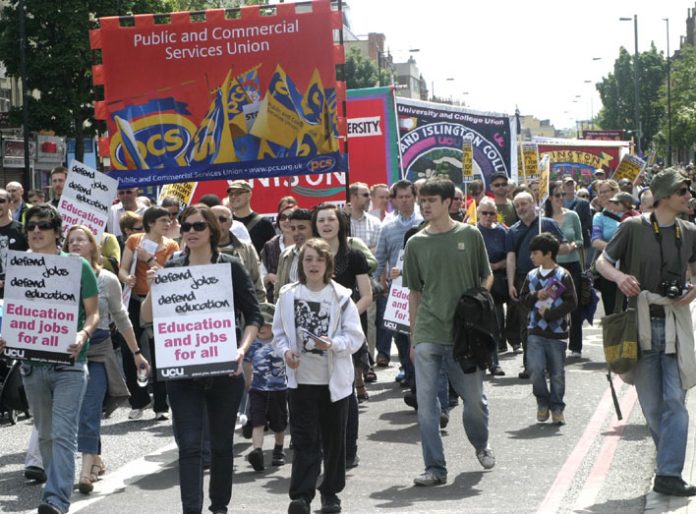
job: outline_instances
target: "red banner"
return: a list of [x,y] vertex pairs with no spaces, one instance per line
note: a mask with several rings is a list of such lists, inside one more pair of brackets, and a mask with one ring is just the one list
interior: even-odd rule
[[95,104],[97,118],[106,120],[110,136],[109,155],[122,185],[152,185],[176,182],[328,173],[345,169],[345,158],[339,151],[339,136],[345,136],[344,104],[346,87],[335,79],[336,64],[343,63],[343,47],[334,44],[333,31],[342,28],[342,15],[326,0],[318,0],[305,4],[283,4],[265,7],[251,6],[235,10],[209,10],[199,14],[183,12],[166,15],[136,15],[133,26],[124,26],[121,17],[100,18],[100,28],[91,33],[91,47],[101,50],[102,64],[93,67],[94,84],[104,86],[104,101]]
[[538,147],[540,156],[549,154],[551,161],[551,174],[554,181],[566,176],[572,176],[578,183],[588,185],[592,179],[592,175],[595,169],[602,168],[610,175],[617,167],[621,159],[621,145],[611,146],[606,145],[600,146],[594,146],[590,143],[581,146],[575,145],[551,144],[539,143]]

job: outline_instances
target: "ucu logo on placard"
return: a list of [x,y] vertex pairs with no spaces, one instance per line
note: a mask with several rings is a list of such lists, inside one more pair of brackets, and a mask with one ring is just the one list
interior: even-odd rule
[[161,374],[163,378],[171,378],[180,377],[184,376],[184,372],[183,368],[167,368],[169,369],[165,369],[161,370]]
[[4,352],[4,355],[9,358],[16,359],[24,359],[25,357],[25,352],[26,351],[17,349],[11,348],[6,348]]

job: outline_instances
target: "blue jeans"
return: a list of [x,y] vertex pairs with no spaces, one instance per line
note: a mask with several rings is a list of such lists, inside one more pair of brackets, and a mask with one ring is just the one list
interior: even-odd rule
[[378,354],[389,358],[391,351],[391,343],[393,332],[383,327],[384,313],[386,309],[387,302],[387,298],[385,294],[377,296],[376,303],[376,347]]
[[463,399],[463,425],[468,439],[477,451],[488,447],[488,403],[483,390],[484,371],[479,369],[472,373],[465,374],[453,357],[453,345],[426,343],[418,343],[416,347],[415,370],[417,386],[418,418],[422,439],[421,443],[425,469],[442,478],[446,477],[447,471],[439,425],[441,409],[438,393],[442,363],[446,363],[449,380],[457,393]]
[[657,448],[656,475],[681,476],[684,465],[688,428],[688,412],[685,406],[686,391],[682,388],[676,354],[665,354],[665,321],[661,319],[651,319],[651,330],[652,346],[650,351],[643,351],[634,372],[635,384],[640,404],[651,434]]
[[[565,389],[565,375],[564,370],[566,346],[565,340],[552,339],[536,335],[529,334],[527,341],[527,367],[533,387],[533,393],[536,398],[538,407],[548,407],[553,411],[563,411],[565,407],[563,400]],[[550,378],[550,393],[546,378],[546,370]]]
[[80,409],[87,382],[88,372],[84,362],[71,365],[56,365],[34,366],[22,363],[22,377],[28,401],[38,433],[41,456],[47,476],[47,480],[43,493],[42,501],[53,505],[66,512],[70,505],[70,497],[73,489],[75,472],[75,457]]
[[443,360],[440,370],[440,376],[438,386],[438,400],[440,404],[441,414],[448,414],[449,410],[449,383],[447,369],[447,364],[445,360]]
[[78,438],[78,451],[91,454],[101,454],[100,433],[100,425],[102,414],[102,408],[103,402],[107,389],[107,379],[105,366],[103,362],[88,362],[89,377],[81,408],[80,415]]
[[209,494],[211,503],[210,510],[216,512],[226,512],[231,496],[233,476],[233,442],[234,428],[241,397],[244,389],[244,376],[222,375],[208,378],[175,380],[165,382],[171,406],[179,454],[179,481],[183,514],[201,514],[203,505],[203,466],[204,416],[207,412],[210,435],[211,459]]

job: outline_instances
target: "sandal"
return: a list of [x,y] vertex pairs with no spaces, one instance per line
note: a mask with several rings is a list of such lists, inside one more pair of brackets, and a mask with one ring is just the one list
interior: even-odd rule
[[369,400],[369,395],[366,390],[364,386],[360,387],[356,387],[357,397],[358,403],[362,403]]
[[82,475],[79,480],[78,487],[79,492],[83,494],[88,494],[92,492],[94,488],[92,481],[91,476]]
[[[101,476],[105,474],[107,467],[106,465],[99,455],[98,455],[94,458],[94,462],[92,466],[91,473],[93,475]],[[98,467],[99,468],[96,474],[94,471],[94,467]]]
[[373,369],[371,368],[364,373],[364,381],[367,383],[373,383],[377,381],[377,376]]

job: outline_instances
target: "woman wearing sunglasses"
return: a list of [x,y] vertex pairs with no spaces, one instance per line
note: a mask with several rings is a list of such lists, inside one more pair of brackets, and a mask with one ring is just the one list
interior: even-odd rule
[[[156,359],[152,358],[154,354],[152,337],[150,333],[146,333],[140,319],[140,305],[149,291],[147,276],[148,269],[157,266],[163,266],[170,256],[179,250],[179,244],[165,236],[170,227],[171,221],[169,211],[161,207],[150,207],[143,214],[142,225],[145,232],[133,234],[127,239],[119,270],[119,279],[132,290],[130,301],[128,307],[129,316],[132,322],[138,344],[142,344],[143,337],[146,337],[149,345],[153,371],[152,377],[155,419],[160,420],[166,419],[166,414],[169,410],[166,400],[166,387],[156,379]],[[145,409],[150,405],[150,398],[147,388],[137,386],[137,372],[130,349],[126,346],[122,346],[122,358],[126,382],[131,396],[129,400],[132,409],[129,415],[129,420],[136,420],[141,418]],[[132,265],[135,260],[136,264],[134,271]]]
[[[229,264],[231,269],[233,304],[237,313],[243,315],[246,324],[242,334],[238,329],[237,370],[234,375],[220,375],[198,379],[171,380],[166,383],[174,422],[175,437],[179,450],[179,467],[180,491],[184,514],[201,514],[203,505],[203,474],[202,443],[204,426],[203,417],[206,411],[209,429],[211,452],[211,471],[209,493],[211,503],[210,511],[217,514],[226,513],[231,496],[233,464],[233,438],[235,422],[240,401],[244,388],[244,379],[242,375],[242,363],[246,352],[255,338],[263,320],[250,276],[238,259],[219,252],[220,227],[217,218],[207,206],[199,204],[186,208],[180,215],[180,230],[185,250],[167,263],[166,268],[223,263]],[[152,321],[152,301],[149,292],[142,305],[142,319],[148,322]],[[154,266],[148,274],[148,279],[152,281],[159,266]],[[220,297],[230,295],[230,291],[220,291]]]
[[[567,269],[571,275],[576,292],[580,290],[580,279],[584,257],[579,250],[583,248],[582,226],[579,216],[574,210],[564,208],[563,203],[566,195],[562,181],[556,181],[550,185],[551,194],[547,199],[544,206],[546,217],[552,218],[557,222],[567,241],[575,245],[574,249],[566,255],[557,255],[557,263]],[[569,349],[572,357],[580,359],[582,350],[582,319],[580,309],[577,305],[570,315],[570,322]]]
[[297,203],[292,196],[286,196],[279,202],[276,222],[276,226],[280,233],[267,242],[265,244],[260,256],[263,264],[264,279],[264,283],[267,293],[267,301],[273,302],[274,294],[274,288],[277,281],[277,273],[279,258],[285,248],[294,244],[292,229],[290,223],[290,215],[297,207]]
[[89,376],[80,414],[80,420],[78,436],[78,451],[82,452],[82,468],[78,484],[79,491],[85,495],[93,491],[93,484],[105,470],[105,465],[101,457],[100,427],[103,401],[108,392],[109,398],[128,398],[128,391],[119,369],[113,349],[109,326],[112,320],[125,340],[132,354],[136,369],[143,368],[149,371],[149,364],[140,352],[132,324],[123,305],[121,286],[116,275],[99,265],[102,258],[95,237],[85,225],[75,225],[67,231],[63,250],[82,257],[88,262],[97,277],[99,309],[99,322],[90,339],[90,345],[87,354]]

